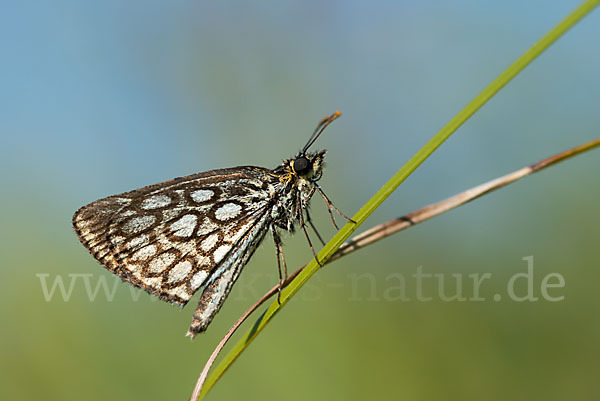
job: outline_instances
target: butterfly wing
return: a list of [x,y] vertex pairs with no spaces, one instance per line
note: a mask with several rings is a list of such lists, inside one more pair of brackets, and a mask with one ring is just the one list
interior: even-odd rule
[[200,304],[205,300],[203,322],[210,321],[245,264],[266,233],[273,201],[270,186],[277,184],[277,179],[265,169],[254,167],[238,167],[229,169],[215,170],[175,179],[95,201],[79,209],[73,217],[73,226],[81,242],[98,261],[110,271],[136,286],[169,302],[183,306],[203,284],[208,284]]

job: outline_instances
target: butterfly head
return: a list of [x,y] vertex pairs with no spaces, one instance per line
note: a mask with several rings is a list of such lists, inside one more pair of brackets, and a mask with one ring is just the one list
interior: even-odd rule
[[325,162],[324,161],[326,150],[309,153],[301,153],[293,159],[289,161],[289,165],[291,173],[301,179],[305,179],[311,181],[318,181],[321,177]]

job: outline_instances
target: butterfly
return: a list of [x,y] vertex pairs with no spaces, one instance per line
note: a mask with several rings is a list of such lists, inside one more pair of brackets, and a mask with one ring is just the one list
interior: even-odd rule
[[308,213],[309,202],[315,192],[319,192],[326,204],[335,227],[332,209],[348,220],[331,202],[318,184],[324,170],[326,150],[311,152],[307,151],[328,125],[342,114],[337,111],[319,123],[304,147],[294,158],[284,160],[276,169],[248,166],[212,170],[174,179],[98,200],[80,208],[73,216],[72,223],[79,240],[104,267],[127,282],[175,305],[185,306],[200,287],[204,287],[187,334],[191,338],[205,330],[221,307],[242,270],[267,233],[271,233],[275,244],[281,285],[287,276],[281,236],[282,231],[293,233],[300,225],[315,256],[318,260],[306,229],[307,222],[314,228]]

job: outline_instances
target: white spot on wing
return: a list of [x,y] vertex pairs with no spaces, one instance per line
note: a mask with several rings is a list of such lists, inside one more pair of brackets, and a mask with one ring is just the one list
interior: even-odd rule
[[209,257],[198,254],[197,256],[196,254],[196,264],[200,267],[207,266],[211,266],[211,260]]
[[186,301],[190,299],[190,295],[188,294],[184,285],[168,290],[167,292],[172,295],[175,295],[182,299]]
[[149,286],[154,287],[159,287],[161,283],[162,278],[160,277],[142,277],[141,279],[143,283]]
[[217,242],[219,237],[218,234],[213,234],[208,237],[201,243],[201,247],[204,251],[208,251],[212,249],[215,245]]
[[173,208],[174,209],[167,208],[162,211],[164,221],[165,220],[171,220],[177,217],[181,214],[181,209]]
[[215,193],[211,190],[199,189],[201,190],[196,190],[191,193],[191,196],[194,201],[199,203],[207,201],[213,197]]
[[195,226],[196,228],[197,217],[196,215],[186,214],[178,220],[171,225],[171,230],[175,231],[174,235],[182,237],[189,237],[193,233]]
[[236,217],[240,214],[242,206],[232,203],[227,203],[222,206],[216,210],[215,215],[217,219],[222,221],[231,219]]
[[218,229],[220,227],[219,226],[206,217],[201,223],[198,228],[197,235],[199,236],[208,234]]
[[148,245],[135,252],[134,256],[133,257],[134,260],[144,260],[149,258],[155,254],[157,250],[156,246],[154,245]]
[[214,253],[214,259],[215,263],[219,263],[231,248],[231,245],[221,245]]
[[159,273],[165,270],[175,259],[175,255],[172,253],[163,253],[155,258],[149,263],[149,267],[150,271],[155,273]]
[[119,236],[114,236],[112,240],[113,244],[114,244],[119,248],[122,246],[125,241],[125,237]]
[[142,270],[140,265],[134,265],[131,264],[124,266],[135,275],[138,276],[141,271]]
[[128,221],[124,224],[122,230],[127,234],[133,234],[138,233],[150,227],[155,221],[156,217],[152,215],[147,215],[143,216],[135,217]]
[[186,260],[178,263],[171,269],[168,275],[168,281],[172,283],[180,281],[186,278],[192,268],[192,264]]
[[[134,249],[140,246],[148,244],[149,240],[148,236],[144,234],[133,238],[127,243],[127,247],[130,249]],[[116,237],[115,239],[115,243],[118,244],[118,239],[123,237]]]
[[204,282],[208,274],[206,271],[201,270],[194,274],[191,280],[190,279],[190,284],[192,289],[195,290],[201,286]]
[[147,210],[149,209],[153,209],[163,207],[168,205],[171,203],[171,199],[168,196],[164,195],[155,195],[144,200],[141,206],[142,208]]

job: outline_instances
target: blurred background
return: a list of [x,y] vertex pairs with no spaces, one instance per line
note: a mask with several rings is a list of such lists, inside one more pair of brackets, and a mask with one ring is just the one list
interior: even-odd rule
[[[99,198],[198,171],[248,164],[273,168],[302,147],[320,118],[338,109],[344,113],[314,145],[328,150],[328,167],[321,182],[334,204],[351,216],[399,167],[489,82],[576,6],[580,1],[386,1],[274,2],[120,1],[86,2],[60,0],[51,2],[4,2],[0,16],[0,154],[2,190],[0,258],[1,265],[0,398],[7,400],[186,400],[209,353],[237,317],[278,280],[274,248],[269,237],[247,266],[224,307],[207,332],[191,342],[185,336],[197,297],[183,311],[133,290],[104,270],[75,239],[70,218],[77,208]],[[214,388],[207,399],[361,400],[365,399],[472,400],[598,400],[599,283],[600,153],[594,150],[346,257],[319,272],[288,305]],[[599,136],[600,9],[595,11],[569,32],[487,104],[409,178],[361,228],[367,228]],[[536,302],[509,299],[506,285],[515,274],[526,273],[528,256],[534,260],[531,286]],[[286,259],[292,270],[311,259],[311,253],[302,235],[286,239]],[[315,198],[312,210],[316,224],[327,240],[335,233],[320,199]],[[541,283],[552,272],[551,284],[564,278],[565,287],[548,289],[549,296],[565,298],[553,303],[542,296]],[[437,275],[426,280],[421,292],[432,300],[418,301],[415,273]],[[447,301],[438,293],[441,276],[447,296],[457,293],[457,279],[465,301]],[[530,288],[526,278],[515,280],[515,293],[522,297]],[[486,275],[476,302],[471,275]]]

